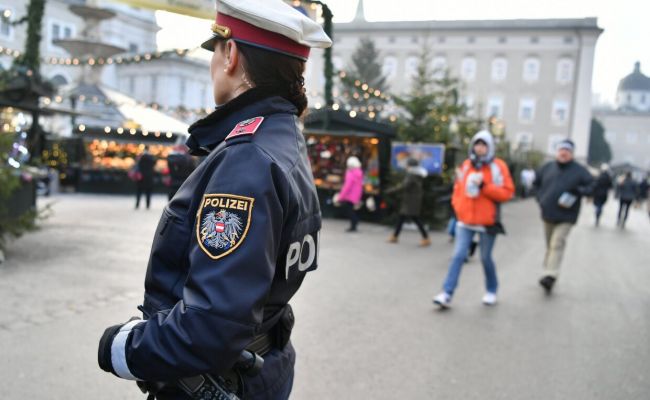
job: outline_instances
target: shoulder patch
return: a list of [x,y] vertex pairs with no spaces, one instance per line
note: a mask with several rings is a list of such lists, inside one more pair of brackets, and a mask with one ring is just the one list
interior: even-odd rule
[[251,221],[254,198],[229,194],[204,194],[197,216],[196,230],[197,240],[201,249],[212,259],[217,260],[235,251],[247,236]]
[[265,118],[260,116],[243,121],[238,123],[228,135],[226,138],[226,140],[236,137],[248,135],[254,135],[257,130],[262,123]]

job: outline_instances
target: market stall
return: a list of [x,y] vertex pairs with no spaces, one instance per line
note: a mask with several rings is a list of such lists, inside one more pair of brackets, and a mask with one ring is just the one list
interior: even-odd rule
[[[304,133],[315,182],[321,203],[324,216],[339,214],[332,203],[332,197],[342,186],[345,173],[345,165],[348,157],[355,156],[361,160],[364,173],[364,198],[372,197],[376,204],[380,204],[380,196],[385,187],[390,167],[391,147],[391,141],[396,135],[395,128],[391,125],[371,121],[358,117],[352,117],[345,111],[319,110],[310,112],[305,118],[304,125]],[[365,218],[375,219],[379,217],[379,212],[366,210],[364,214]]]
[[167,157],[176,143],[183,142],[187,134],[187,124],[150,107],[140,104],[130,97],[104,87],[93,85],[81,85],[74,90],[76,98],[93,99],[80,104],[85,114],[75,120],[74,135],[82,140],[84,150],[78,171],[77,190],[87,192],[130,193],[134,191],[134,183],[129,180],[128,173],[134,166],[146,147],[156,160],[154,171],[154,191],[163,192],[167,190],[163,182],[164,175],[168,172]]

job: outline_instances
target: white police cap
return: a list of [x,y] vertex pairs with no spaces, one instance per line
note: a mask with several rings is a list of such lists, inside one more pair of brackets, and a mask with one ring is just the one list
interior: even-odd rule
[[304,60],[308,59],[310,47],[326,48],[331,46],[332,42],[320,25],[302,13],[281,0],[216,0],[217,9],[216,20],[212,27],[213,37],[206,41],[200,46],[213,52],[215,40],[222,39],[230,39]]

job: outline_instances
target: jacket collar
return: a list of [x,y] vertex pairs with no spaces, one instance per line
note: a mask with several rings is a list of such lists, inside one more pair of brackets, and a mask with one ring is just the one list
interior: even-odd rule
[[258,88],[254,88],[249,90],[227,103],[217,108],[210,114],[204,118],[197,121],[188,128],[190,135],[186,142],[192,155],[206,155],[223,141],[226,137],[239,122],[252,118],[278,113],[298,114],[295,106],[287,100],[283,98]]

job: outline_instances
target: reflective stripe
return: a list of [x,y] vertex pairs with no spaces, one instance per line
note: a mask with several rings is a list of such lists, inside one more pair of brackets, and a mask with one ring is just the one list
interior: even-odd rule
[[116,374],[122,378],[132,380],[138,380],[130,371],[126,360],[126,351],[125,347],[129,334],[134,327],[139,324],[146,322],[141,320],[134,320],[122,326],[120,330],[113,340],[111,348],[111,360],[113,368]]

